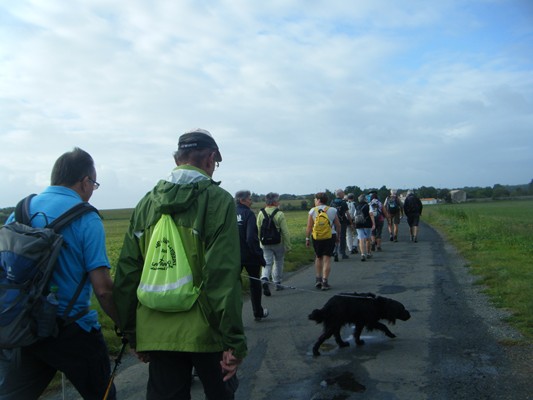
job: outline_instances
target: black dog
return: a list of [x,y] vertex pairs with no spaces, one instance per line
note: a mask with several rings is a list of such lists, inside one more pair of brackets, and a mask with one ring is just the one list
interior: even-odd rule
[[372,293],[341,293],[330,298],[326,303],[322,309],[314,309],[308,318],[324,325],[324,332],[318,339],[313,348],[313,354],[316,356],[320,355],[319,349],[322,343],[333,335],[339,347],[346,347],[350,344],[342,340],[340,336],[340,331],[341,327],[349,323],[355,323],[354,335],[355,339],[357,345],[363,345],[364,341],[359,338],[365,326],[369,330],[377,329],[383,331],[388,337],[392,338],[397,337],[384,325],[378,321],[382,319],[386,320],[390,323],[394,324],[397,319],[404,321],[410,319],[410,314],[400,302],[388,298],[377,296]]

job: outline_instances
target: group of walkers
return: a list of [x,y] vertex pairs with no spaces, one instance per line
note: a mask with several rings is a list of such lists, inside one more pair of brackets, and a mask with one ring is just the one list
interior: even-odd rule
[[[175,168],[139,201],[132,214],[112,280],[105,243],[105,232],[100,215],[92,210],[61,230],[64,242],[50,280],[50,289],[57,297],[57,326],[53,333],[21,348],[0,348],[0,400],[36,399],[42,394],[58,371],[63,372],[84,399],[116,399],[116,393],[110,368],[109,355],[96,311],[88,309],[93,295],[116,326],[116,330],[141,361],[149,363],[146,399],[190,398],[193,368],[203,385],[206,399],[233,399],[238,385],[236,371],[248,352],[243,325],[241,274],[244,268],[250,277],[252,311],[257,322],[270,314],[261,304],[261,295],[271,296],[270,288],[282,290],[284,255],[292,247],[284,214],[279,209],[279,194],[267,193],[265,206],[256,217],[251,207],[251,191],[243,190],[232,196],[213,180],[213,173],[222,161],[222,155],[212,135],[203,128],[180,134],[174,158]],[[390,212],[390,197],[383,206],[376,197],[359,196],[357,204],[353,196],[338,190],[333,202],[329,203],[325,192],[316,194],[306,227],[306,244],[310,247],[311,237],[315,253],[316,287],[328,291],[332,257],[345,259],[359,250],[363,261],[381,249],[381,233],[384,219],[388,219],[391,240],[397,240],[397,225],[404,211],[412,225],[411,240],[417,241],[416,227],[421,208],[410,216],[407,197],[403,208],[398,198],[399,215]],[[50,186],[32,199],[28,207],[31,226],[43,228],[73,206],[88,202],[99,185],[93,158],[82,149],[76,148],[59,157],[53,167]],[[0,279],[10,279],[14,272],[2,260]],[[17,218],[13,213],[5,223],[9,224]]]
[[399,225],[400,221],[405,215],[410,229],[410,240],[416,243],[418,239],[418,225],[423,206],[420,200],[411,189],[402,203],[396,189],[392,189],[382,205],[375,192],[360,195],[356,203],[354,194],[345,195],[343,190],[337,189],[335,193],[335,199],[329,204],[327,195],[322,192],[317,193],[314,198],[315,206],[309,210],[306,232],[306,244],[309,248],[312,242],[315,253],[315,270],[316,274],[315,287],[322,290],[330,290],[328,280],[331,270],[331,257],[335,262],[339,261],[339,253],[342,259],[349,259],[348,253],[355,254],[360,253],[361,261],[365,261],[371,258],[374,251],[382,251],[382,233],[385,221],[387,221],[390,242],[397,242]]

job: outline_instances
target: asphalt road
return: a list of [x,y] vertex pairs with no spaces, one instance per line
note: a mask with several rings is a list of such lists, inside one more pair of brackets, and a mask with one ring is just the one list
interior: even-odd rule
[[[387,399],[510,399],[514,400],[533,399],[531,346],[510,345],[521,336],[503,322],[506,314],[491,307],[468,271],[465,264],[435,231],[422,223],[418,243],[409,242],[406,222],[402,219],[399,242],[384,241],[382,252],[365,262],[354,256],[333,264],[329,292],[314,290],[314,268],[310,267],[286,276],[285,285],[291,286],[282,291],[273,291],[271,297],[263,297],[263,306],[270,310],[270,316],[259,323],[253,320],[250,302],[245,302],[243,314],[250,353],[238,371],[240,385],[236,395],[237,400],[263,400],[292,399],[296,400]],[[320,357],[312,357],[312,346],[321,332],[321,327],[306,317],[315,308],[320,308],[333,294],[348,291],[371,292],[400,301],[411,313],[411,319],[389,327],[398,337],[391,340],[378,331],[363,332],[364,346],[356,347],[348,325],[342,332],[343,339],[350,341],[350,347],[338,349],[332,337],[323,344]],[[121,366],[115,381],[120,399],[144,399],[148,367],[129,356]],[[201,383],[196,380],[193,386],[192,400],[204,399]],[[62,393],[52,393],[42,398],[54,400],[62,398]],[[65,399],[77,398],[74,391],[67,387]]]

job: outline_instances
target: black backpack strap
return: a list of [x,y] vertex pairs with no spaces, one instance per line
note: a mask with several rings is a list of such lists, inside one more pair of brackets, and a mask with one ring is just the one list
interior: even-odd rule
[[[93,206],[86,202],[82,202],[77,204],[62,214],[46,227],[58,232],[60,231],[65,227],[86,213],[91,212],[95,212],[99,215],[98,210]],[[78,285],[75,293],[69,302],[61,317],[63,321],[62,325],[65,326],[75,321],[85,315],[89,312],[89,307],[72,316],[68,316],[82,291],[89,274],[85,274]]]
[[86,213],[91,212],[95,212],[99,215],[98,210],[93,206],[86,202],[82,202],[77,204],[68,210],[57,218],[51,223],[47,225],[47,228],[54,229],[55,232],[58,232],[66,226]]
[[68,304],[61,317],[63,321],[63,326],[67,325],[75,321],[85,315],[90,311],[88,307],[72,316],[69,317],[69,314],[82,291],[88,277],[88,274],[85,274],[81,281],[78,285],[75,293]]
[[15,211],[15,220],[20,223],[22,223],[26,225],[30,225],[30,219],[31,221],[29,210],[29,206],[32,198],[36,196],[36,194],[31,194],[20,201],[16,206]]
[[270,218],[272,222],[276,228],[276,229],[280,230],[279,229],[276,225],[275,220],[274,222],[274,217],[279,210],[278,208],[275,208],[273,212],[271,213]]

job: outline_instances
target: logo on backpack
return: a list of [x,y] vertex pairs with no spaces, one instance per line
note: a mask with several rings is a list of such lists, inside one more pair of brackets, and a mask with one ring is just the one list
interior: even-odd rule
[[314,240],[324,240],[332,238],[332,231],[331,224],[329,218],[327,214],[329,207],[326,206],[324,209],[320,209],[317,207],[315,207],[315,218],[313,227],[312,232],[312,236]]
[[[57,292],[57,288],[51,290],[50,283],[63,243],[63,237],[59,232],[76,219],[89,212],[98,212],[93,206],[85,202],[77,204],[43,228],[32,227],[29,212],[29,203],[34,195],[30,195],[18,203],[15,213],[15,221],[0,227],[0,348],[15,349],[32,344],[43,338],[57,335],[57,300],[52,292]],[[86,314],[88,309],[69,317],[71,311],[86,281],[86,274],[79,285],[75,294],[60,317],[68,324]]]
[[[200,294],[200,288],[194,285],[193,274],[184,246],[182,237],[172,217],[167,214],[163,214],[155,226],[147,248],[143,268],[139,285],[137,289],[137,296],[140,303],[152,309],[167,312],[178,312],[190,310],[197,300]],[[183,227],[185,231],[193,235],[192,229]],[[191,246],[195,242],[191,240]]]
[[273,245],[281,243],[281,235],[280,230],[276,226],[274,221],[274,217],[279,210],[277,208],[272,212],[270,217],[264,208],[260,210],[264,217],[260,229],[260,240],[263,245]]

